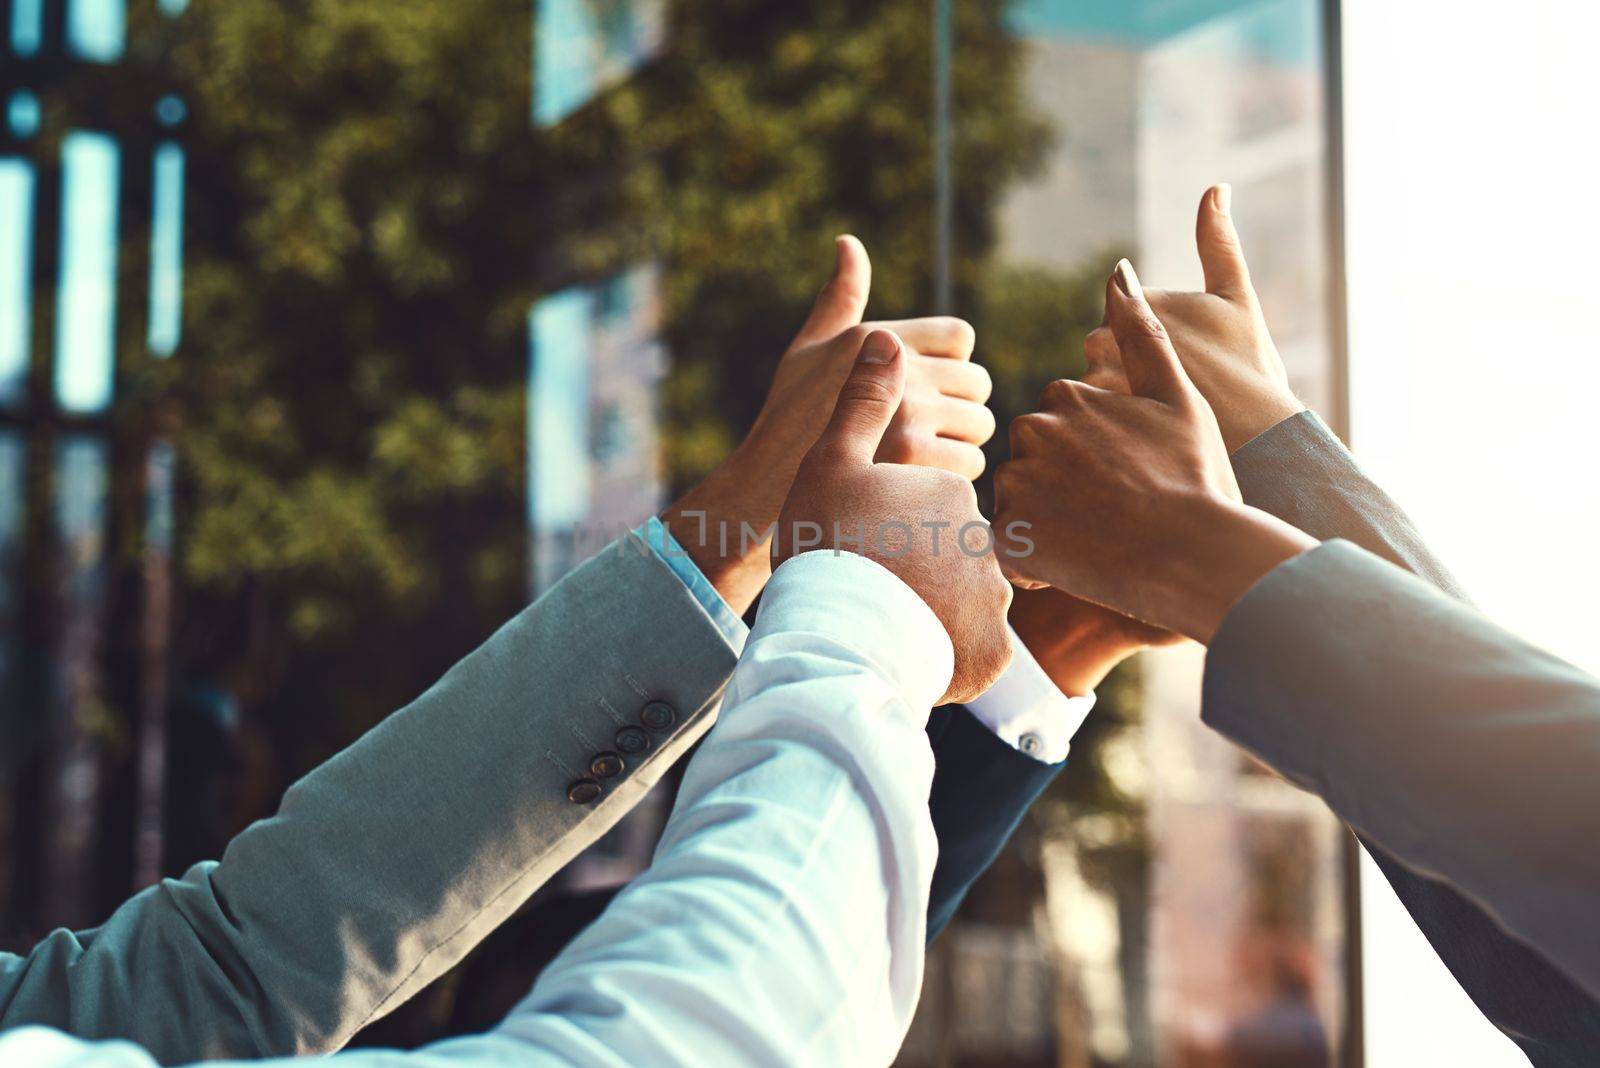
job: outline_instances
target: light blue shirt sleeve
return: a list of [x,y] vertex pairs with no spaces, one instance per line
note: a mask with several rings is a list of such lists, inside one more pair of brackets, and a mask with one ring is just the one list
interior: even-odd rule
[[741,651],[750,631],[740,617],[731,609],[665,525],[654,515],[647,522],[634,530],[633,535],[643,539],[650,549],[678,577],[716,625],[735,651]]
[[[891,1063],[908,1030],[922,982],[928,893],[937,849],[927,805],[934,761],[925,730],[928,709],[949,684],[954,660],[949,638],[928,606],[892,573],[859,555],[815,552],[790,560],[775,572],[717,723],[690,764],[652,865],[544,971],[529,996],[495,1030],[409,1052],[357,1050],[335,1056],[334,1068],[507,1068],[744,1065],[881,1065]],[[0,1064],[47,1068],[154,1068],[148,1054],[126,1042],[90,1043],[36,1027],[0,1035]]]

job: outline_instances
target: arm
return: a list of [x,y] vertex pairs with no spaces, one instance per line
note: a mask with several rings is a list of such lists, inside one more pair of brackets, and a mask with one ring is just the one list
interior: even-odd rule
[[[769,574],[765,544],[741,544],[740,523],[764,530],[773,522],[801,456],[820,433],[861,340],[871,269],[860,243],[844,237],[833,277],[782,360],[758,425],[733,457],[663,516],[689,552],[674,554],[651,525],[654,554],[639,545],[604,551],[504,629],[423,697],[291,789],[278,815],[243,832],[222,858],[142,893],[94,932],[56,932],[25,958],[0,956],[0,1028],[45,1023],[82,1035],[133,1037],[164,1061],[328,1051],[438,977],[519,906],[532,890],[615,823],[708,728],[744,632],[738,617]],[[879,442],[886,459],[976,471],[993,422],[984,409],[988,375],[971,363],[972,329],[958,319],[930,318],[894,323],[907,345],[905,400]],[[620,772],[596,775],[591,767],[602,753],[620,758]]]
[[[925,805],[932,763],[923,731],[929,704],[982,692],[1001,674],[1010,653],[1002,625],[1010,594],[992,557],[939,556],[915,524],[928,517],[956,527],[978,519],[970,484],[945,472],[871,461],[905,385],[903,352],[890,334],[869,336],[826,431],[803,463],[779,524],[785,531],[813,525],[838,534],[894,517],[913,524],[907,542],[888,555],[855,543],[868,560],[834,550],[796,558],[787,535],[773,546],[780,569],[732,686],[725,720],[692,767],[651,869],[551,966],[528,999],[492,1034],[443,1043],[411,1055],[363,1052],[344,1055],[350,1065],[482,1066],[519,1064],[888,1063],[904,1037],[919,990],[933,841]],[[34,1030],[0,1038],[0,1053],[33,1052],[37,1063],[145,1067],[144,1053],[125,1045],[93,1049],[54,1033]]]
[[[818,552],[796,558],[777,570],[718,722],[690,766],[653,864],[548,968],[526,1000],[490,1034],[445,1042],[412,1054],[354,1051],[338,1056],[338,1064],[465,1068],[519,1065],[888,1064],[903,1040],[920,989],[926,900],[935,849],[925,803],[933,763],[924,732],[925,714],[952,676],[952,646],[938,620],[915,593],[883,568],[859,556]],[[89,1047],[60,1035],[27,1031],[0,1038],[0,1063],[27,1054],[30,1063],[106,1068],[146,1068],[151,1062],[130,1046]]]
[[1600,893],[1600,793],[1594,782],[1600,763],[1600,682],[1504,632],[1478,614],[1349,544],[1333,543],[1285,563],[1257,584],[1228,614],[1212,641],[1205,681],[1204,720],[1328,802],[1329,806],[1410,868],[1451,883],[1594,995],[1600,992],[1600,932],[1593,923],[1594,902]]
[[[1414,573],[1451,596],[1466,602],[1464,590],[1428,548],[1405,512],[1360,470],[1351,454],[1318,417],[1302,407],[1289,390],[1283,366],[1259,308],[1229,212],[1208,192],[1200,207],[1197,235],[1209,293],[1152,292],[1151,301],[1171,332],[1179,356],[1215,412],[1233,451],[1232,462],[1244,500],[1321,539],[1344,538]],[[1363,844],[1436,952],[1481,1011],[1540,1065],[1583,1065],[1600,1045],[1600,1005],[1536,952],[1510,936],[1474,902],[1446,884],[1410,870],[1375,843],[1363,837]],[[1104,330],[1088,347],[1092,364],[1104,378],[1116,378],[1116,352]]]
[[[706,729],[737,652],[662,559],[637,544],[612,547],[575,572],[449,672],[436,686],[290,789],[278,814],[247,829],[231,843],[220,864],[204,864],[137,895],[95,931],[53,933],[26,957],[0,957],[0,1028],[42,1023],[86,1037],[118,1036],[135,1040],[163,1061],[328,1050],[444,972],[574,855],[616,822]],[[598,752],[617,749],[619,731],[643,730],[650,749],[625,767],[593,804],[574,804],[567,794]],[[639,720],[651,700],[673,710],[672,723],[653,730]]]
[[[1398,897],[1459,983],[1488,1019],[1517,1042],[1540,1065],[1579,1065],[1600,1045],[1600,1004],[1537,952],[1512,937],[1474,901],[1451,886],[1407,867],[1378,843],[1362,835],[1362,841]],[[1362,472],[1349,452],[1315,415],[1307,411],[1284,421],[1235,452],[1233,463],[1246,500],[1321,539],[1344,538],[1411,571],[1465,604],[1466,596],[1447,569],[1430,552],[1406,514]]]

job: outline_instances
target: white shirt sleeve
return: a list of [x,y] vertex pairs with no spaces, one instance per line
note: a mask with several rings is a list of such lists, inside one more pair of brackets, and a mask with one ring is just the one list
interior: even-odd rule
[[968,710],[1003,741],[1042,762],[1056,765],[1068,758],[1071,740],[1095,706],[1095,694],[1069,698],[1055,685],[1013,630],[1011,637],[1015,655],[1008,669],[989,691],[967,703]]
[[[652,866],[547,968],[528,997],[490,1034],[451,1040],[408,1054],[358,1050],[335,1057],[340,1068],[508,1068],[512,1065],[887,1065],[903,1041],[921,988],[927,900],[937,848],[927,806],[934,762],[925,732],[927,712],[947,686],[954,667],[950,641],[932,611],[897,577],[864,557],[823,551],[796,557],[775,572],[717,722],[690,765]],[[34,1028],[0,1037],[0,1064],[26,1063],[55,1068],[146,1068],[154,1062],[126,1043],[92,1045]]]

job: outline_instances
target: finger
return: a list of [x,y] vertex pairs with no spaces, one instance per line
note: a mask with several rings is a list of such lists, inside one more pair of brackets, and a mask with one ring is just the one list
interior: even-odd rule
[[1187,402],[1193,388],[1181,366],[1165,328],[1148,305],[1131,264],[1125,259],[1120,261],[1107,284],[1107,313],[1122,361],[1124,373],[1133,394],[1174,404]]
[[836,261],[833,275],[820,292],[808,317],[795,338],[794,346],[809,344],[832,337],[860,323],[867,305],[871,283],[871,263],[864,246],[853,235],[842,235],[836,239]]
[[918,355],[911,359],[908,370],[911,375],[929,384],[946,396],[984,403],[989,399],[993,388],[992,379],[986,367],[963,360]]
[[964,361],[970,359],[974,351],[976,338],[974,328],[963,319],[946,316],[936,316],[915,319],[872,323],[873,328],[892,330],[912,349],[921,354]]
[[1254,292],[1248,268],[1231,214],[1231,185],[1219,184],[1208,190],[1201,202],[1198,215],[1196,233],[1197,246],[1204,274],[1207,292],[1241,303],[1254,300]]
[[965,442],[981,446],[993,436],[996,428],[996,421],[992,412],[983,404],[940,395],[927,402],[930,413],[929,422],[939,438]]
[[870,463],[900,404],[904,391],[906,371],[904,347],[897,336],[887,331],[874,330],[864,340],[848,377],[842,387],[831,419],[815,446],[864,463]]
[[963,441],[956,441],[940,437],[920,441],[916,447],[916,461],[919,466],[938,468],[955,474],[971,481],[981,475],[986,465],[986,458],[979,446]]
[[1130,390],[1123,368],[1121,354],[1110,327],[1102,326],[1091,332],[1086,338],[1084,348],[1087,367],[1081,381],[1106,389],[1127,394]]

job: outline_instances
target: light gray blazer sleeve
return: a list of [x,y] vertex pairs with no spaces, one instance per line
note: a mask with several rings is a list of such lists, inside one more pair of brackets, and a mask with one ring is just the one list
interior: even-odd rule
[[[619,820],[709,726],[737,654],[669,566],[634,542],[612,547],[570,575],[444,676],[434,687],[289,789],[276,816],[251,826],[231,842],[220,863],[205,863],[139,894],[94,931],[53,933],[26,957],[0,956],[0,1029],[40,1023],[86,1038],[131,1038],[165,1063],[211,1058],[317,1053],[338,1049],[360,1026],[392,1009],[451,967],[559,868]],[[622,756],[624,768],[593,802],[577,804],[567,794],[598,754],[638,747],[642,732],[646,751]]]
[[1248,593],[1224,620],[1208,653],[1203,710],[1204,720],[1294,781],[1322,796],[1340,816],[1411,868],[1454,885],[1592,994],[1600,994],[1600,926],[1593,921],[1600,881],[1600,681],[1528,644],[1411,575],[1345,542],[1332,541],[1277,568]]

